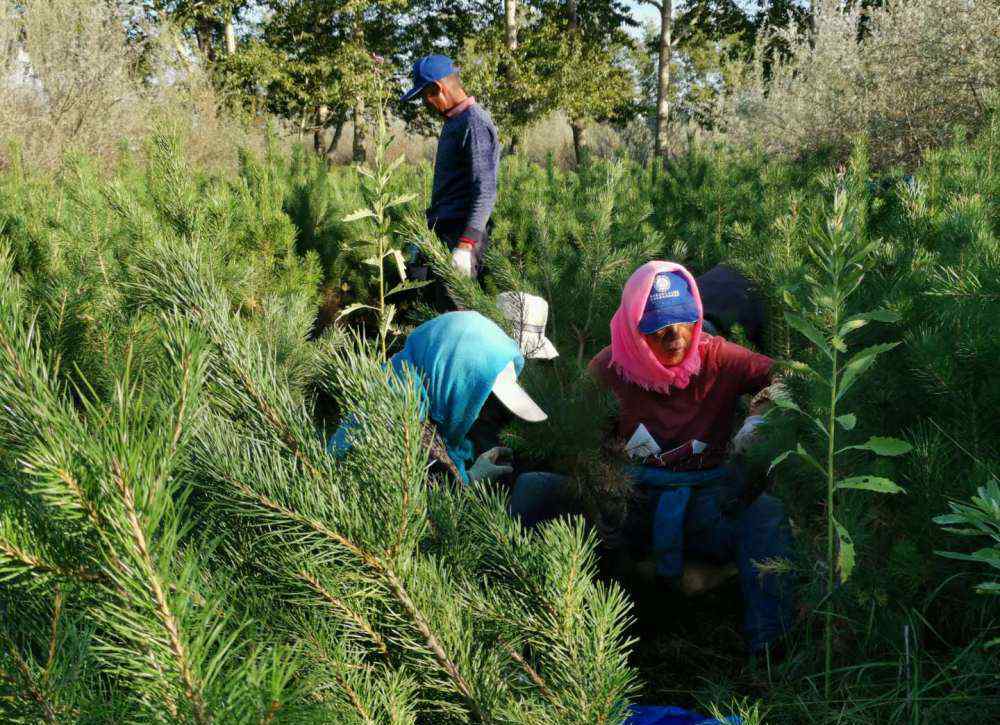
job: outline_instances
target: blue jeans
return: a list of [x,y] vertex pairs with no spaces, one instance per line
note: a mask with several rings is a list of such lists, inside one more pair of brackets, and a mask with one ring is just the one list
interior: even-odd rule
[[[758,650],[782,635],[790,628],[793,614],[793,576],[789,573],[760,573],[753,563],[773,559],[790,559],[792,546],[791,534],[783,503],[771,496],[763,494],[748,506],[739,505],[730,481],[725,479],[708,481],[693,486],[683,514],[683,552],[685,556],[718,564],[736,563],[744,602],[744,634],[751,651]],[[564,512],[559,490],[567,478],[552,473],[526,473],[517,478],[508,508],[529,528]],[[648,527],[638,534],[650,540],[653,532]],[[655,495],[645,500],[656,506],[660,496]]]

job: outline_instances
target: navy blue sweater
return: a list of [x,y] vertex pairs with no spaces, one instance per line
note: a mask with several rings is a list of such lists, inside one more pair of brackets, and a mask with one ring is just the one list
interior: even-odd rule
[[497,174],[500,152],[497,130],[488,112],[473,101],[467,108],[446,120],[442,128],[436,153],[431,201],[426,213],[429,225],[433,227],[439,223],[450,226],[465,225],[461,236],[475,242],[481,241],[496,200],[497,192]]

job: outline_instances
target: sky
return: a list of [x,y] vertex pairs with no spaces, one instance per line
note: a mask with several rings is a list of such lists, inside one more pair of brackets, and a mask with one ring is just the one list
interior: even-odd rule
[[634,18],[643,25],[650,21],[657,23],[659,22],[659,11],[651,5],[638,2],[635,0],[628,0],[627,4],[629,7]]
[[[658,27],[660,20],[659,11],[654,7],[648,3],[644,3],[639,0],[626,0],[626,4],[629,8],[632,15],[642,26],[652,22]],[[736,4],[741,6],[746,9],[754,10],[756,4],[751,0],[737,0]],[[674,0],[673,16],[676,17],[678,13],[678,7],[682,4],[682,0]],[[634,35],[640,36],[641,32],[633,30]]]

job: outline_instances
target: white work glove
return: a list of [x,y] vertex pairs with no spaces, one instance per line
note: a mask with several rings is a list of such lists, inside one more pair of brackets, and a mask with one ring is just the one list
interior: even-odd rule
[[473,277],[473,259],[472,250],[461,247],[456,247],[452,253],[452,266],[458,270],[464,276],[469,277]]
[[734,447],[735,453],[742,453],[753,443],[756,436],[756,429],[764,420],[763,416],[759,415],[752,415],[747,417],[740,429],[733,438]]
[[473,483],[479,480],[486,479],[495,480],[502,476],[513,472],[512,466],[506,465],[498,465],[497,460],[502,456],[512,454],[509,448],[494,447],[480,455],[468,471],[469,481]]

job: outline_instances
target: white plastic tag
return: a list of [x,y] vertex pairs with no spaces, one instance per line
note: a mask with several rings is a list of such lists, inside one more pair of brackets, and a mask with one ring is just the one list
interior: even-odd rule
[[632,458],[641,459],[656,455],[662,451],[660,447],[644,425],[640,423],[633,435],[626,444],[625,449],[626,453]]

